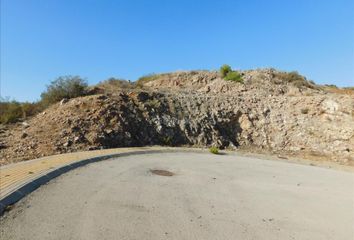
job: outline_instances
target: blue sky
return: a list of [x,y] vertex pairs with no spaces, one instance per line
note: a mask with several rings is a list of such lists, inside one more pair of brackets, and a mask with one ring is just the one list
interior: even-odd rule
[[236,69],[247,69],[271,67],[289,71],[296,70],[318,83],[336,84],[340,86],[354,86],[354,1],[350,0],[223,0],[128,0],[1,0],[1,96],[8,96],[21,101],[33,101],[39,99],[40,93],[45,90],[45,85],[60,75],[80,75],[93,84],[110,77],[118,77],[133,80],[144,74],[195,69],[217,69],[226,62]]

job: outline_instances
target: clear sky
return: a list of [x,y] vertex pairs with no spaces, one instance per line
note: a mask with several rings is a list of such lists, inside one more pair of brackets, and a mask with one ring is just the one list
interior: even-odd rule
[[46,84],[60,75],[80,75],[93,84],[110,77],[116,77],[134,80],[143,74],[196,69],[217,69],[226,62],[236,69],[246,69],[272,67],[289,71],[296,70],[317,83],[337,84],[339,86],[354,86],[354,0],[348,0],[143,0],[1,0],[1,97],[9,96],[21,101],[33,101],[38,99]]

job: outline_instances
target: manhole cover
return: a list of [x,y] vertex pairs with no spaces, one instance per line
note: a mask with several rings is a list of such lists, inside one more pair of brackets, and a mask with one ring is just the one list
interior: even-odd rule
[[171,172],[170,171],[157,169],[152,169],[154,170],[150,170],[151,173],[156,175],[165,176],[172,176],[175,174]]

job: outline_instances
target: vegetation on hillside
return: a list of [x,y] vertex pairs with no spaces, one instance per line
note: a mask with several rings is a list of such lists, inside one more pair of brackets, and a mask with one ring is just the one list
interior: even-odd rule
[[344,87],[345,90],[354,90],[354,87]]
[[41,94],[41,102],[44,106],[48,106],[61,100],[64,98],[68,99],[77,97],[85,95],[88,87],[87,81],[78,76],[62,76],[51,82],[47,87],[46,91]]
[[222,66],[221,66],[219,71],[221,76],[224,80],[236,82],[243,83],[243,80],[241,74],[239,72],[232,70],[232,69],[229,65],[225,64]]
[[37,102],[25,102],[21,103],[17,101],[13,100],[5,99],[0,99],[0,124],[12,123],[25,119],[38,113],[42,111],[49,106],[65,98],[72,98],[85,95],[88,86],[87,82],[78,76],[63,76],[65,77],[60,77],[50,83],[47,87],[46,91],[41,94],[41,100]]
[[[36,102],[23,102],[23,103],[13,100],[0,98],[0,124],[13,123],[30,117],[42,111],[49,106],[65,98],[68,99],[91,94],[104,93],[113,93],[120,89],[127,89],[142,88],[146,83],[160,78],[169,74],[167,73],[163,74],[151,74],[140,77],[136,82],[132,82],[118,78],[110,78],[101,82],[95,86],[89,88],[86,80],[78,76],[63,76],[56,79],[49,84],[41,95],[41,99]],[[354,95],[354,87],[340,88],[334,85],[323,85],[325,86],[316,85],[313,81],[309,81],[297,72],[280,72],[275,70],[273,71],[272,82],[275,84],[290,84],[298,87],[299,88],[312,88],[321,89],[325,91],[337,93]],[[219,71],[220,75],[224,80],[243,83],[242,75],[238,72],[233,70],[230,66],[225,64],[226,65],[221,66]],[[101,92],[93,91],[91,90],[97,87]],[[151,107],[156,107],[155,103],[151,102]],[[192,71],[191,75],[197,73]]]
[[42,108],[43,108],[39,102],[32,103],[28,102],[21,103],[14,100],[10,101],[5,99],[0,99],[0,123],[3,124],[12,123],[16,122],[20,119],[26,119],[26,118],[34,115],[42,110]]
[[113,78],[113,77],[106,80],[102,81],[95,86],[103,89],[107,92],[113,92],[117,90],[118,89],[128,89],[135,88],[135,84],[127,80],[118,78]]
[[153,73],[151,74],[145,75],[141,77],[135,82],[135,86],[139,88],[142,88],[145,83],[155,80],[160,76],[163,74],[157,74]]
[[243,81],[242,77],[240,73],[236,71],[232,71],[228,73],[224,79],[228,81],[231,81],[243,83]]
[[225,78],[226,77],[228,73],[232,72],[232,70],[231,66],[230,66],[226,64],[225,64],[221,66],[219,71],[222,78]]
[[277,84],[286,83],[290,84],[299,88],[309,88],[313,89],[317,88],[317,85],[312,81],[308,81],[305,77],[301,75],[297,72],[296,71],[288,72],[280,72],[274,71],[273,78],[274,79],[273,82]]

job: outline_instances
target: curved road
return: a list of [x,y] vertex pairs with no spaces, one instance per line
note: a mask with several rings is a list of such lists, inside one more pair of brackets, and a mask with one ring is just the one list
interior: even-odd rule
[[88,165],[65,174],[43,186],[16,204],[14,208],[0,219],[0,239],[61,239],[85,240],[104,239],[142,239],[146,240],[169,239],[233,240],[238,239],[319,239],[354,240],[354,174],[346,172],[283,162],[262,160],[234,155],[219,155],[191,153],[164,153],[122,157]]

